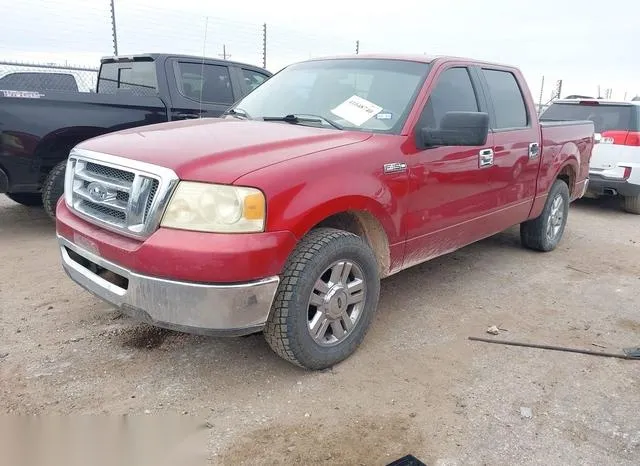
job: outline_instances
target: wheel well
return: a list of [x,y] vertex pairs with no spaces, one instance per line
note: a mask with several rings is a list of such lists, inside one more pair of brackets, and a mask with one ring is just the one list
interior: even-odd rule
[[334,228],[355,234],[363,238],[372,249],[376,258],[378,265],[380,277],[384,277],[389,274],[390,264],[390,254],[388,240],[386,233],[377,218],[368,212],[360,211],[347,211],[339,213],[327,218],[315,226],[313,229],[325,227]]
[[558,175],[557,179],[564,181],[567,185],[571,196],[573,193],[575,183],[575,179],[576,175],[574,170],[569,164],[562,169]]
[[42,162],[40,167],[41,181],[43,181],[51,170],[60,162],[67,158],[72,148],[81,142],[100,135],[105,132],[97,130],[93,131],[80,133],[76,132],[60,135],[51,140],[41,145],[38,149]]

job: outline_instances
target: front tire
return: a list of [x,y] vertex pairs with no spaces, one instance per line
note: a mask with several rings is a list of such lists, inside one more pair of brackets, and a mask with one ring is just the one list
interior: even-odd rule
[[43,183],[42,192],[42,203],[46,212],[50,218],[55,219],[56,204],[64,192],[64,183],[67,161],[65,160],[56,165],[50,172]]
[[541,214],[538,218],[524,222],[520,225],[521,241],[524,247],[544,252],[552,251],[556,248],[563,235],[568,216],[570,197],[568,186],[563,180],[556,180],[551,187],[545,205]]
[[42,206],[42,196],[38,193],[7,193],[6,196],[15,202],[24,206],[31,207],[37,207]]
[[373,251],[362,238],[344,231],[322,227],[311,232],[301,241],[288,260],[264,333],[267,342],[279,356],[296,365],[313,370],[327,369],[352,355],[364,338],[377,308],[380,289],[380,282],[377,264]]
[[624,210],[629,213],[640,215],[640,196],[631,196],[627,197],[624,197]]

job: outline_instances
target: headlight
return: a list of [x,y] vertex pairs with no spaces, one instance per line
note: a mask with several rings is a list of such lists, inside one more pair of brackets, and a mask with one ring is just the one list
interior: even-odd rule
[[171,228],[198,231],[226,233],[260,232],[264,230],[266,205],[263,193],[255,188],[241,187],[194,182],[180,181],[168,205],[160,226]]

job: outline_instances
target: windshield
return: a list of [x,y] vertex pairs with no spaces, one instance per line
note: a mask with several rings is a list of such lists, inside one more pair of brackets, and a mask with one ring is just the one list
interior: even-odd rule
[[553,103],[541,116],[540,121],[589,120],[594,122],[595,132],[600,133],[612,130],[634,130],[632,118],[632,105],[592,104],[585,105],[569,103]]
[[331,122],[345,129],[394,133],[400,131],[429,69],[429,64],[409,61],[370,59],[332,59],[306,62],[291,65],[268,80],[234,106],[236,111],[245,113],[249,118],[256,119],[293,115],[301,117],[297,122],[305,122],[302,118],[308,118],[305,125],[314,117],[318,118],[314,124],[331,127]]

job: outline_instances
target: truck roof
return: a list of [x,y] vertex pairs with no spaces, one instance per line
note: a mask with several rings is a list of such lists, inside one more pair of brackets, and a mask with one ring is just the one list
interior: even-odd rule
[[464,57],[444,55],[410,54],[390,54],[372,53],[370,54],[351,54],[328,56],[313,58],[305,61],[310,61],[330,59],[371,59],[412,61],[426,63],[431,63],[435,61],[463,61],[472,64],[498,66],[508,68],[517,68],[512,65],[508,65],[494,62],[490,62]]
[[640,106],[640,101],[622,101],[606,99],[582,98],[571,98],[567,99],[558,99],[553,101],[552,103],[567,104],[576,104],[589,102],[589,103],[593,102],[602,105],[630,106]]
[[161,53],[144,53],[140,54],[111,56],[106,56],[101,59],[101,63],[109,61],[145,59],[151,59],[155,61],[161,61],[168,58],[180,58],[192,60],[203,60],[203,58],[207,61],[212,62],[210,61],[239,65],[237,66],[248,67],[263,70],[261,67],[247,63],[230,60],[226,60],[221,58],[206,57],[193,55]]

